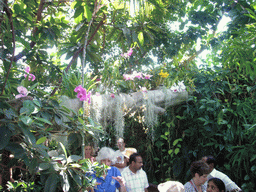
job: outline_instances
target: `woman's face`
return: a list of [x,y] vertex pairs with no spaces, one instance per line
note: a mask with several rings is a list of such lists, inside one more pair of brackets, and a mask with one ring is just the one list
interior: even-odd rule
[[214,183],[213,181],[209,181],[207,185],[207,192],[220,192],[218,188]]
[[104,159],[100,161],[102,162],[100,163],[107,165],[107,166],[111,166],[111,162],[112,163],[110,159]]
[[200,177],[198,173],[195,173],[195,178],[196,178],[199,185],[203,185],[208,179],[207,178],[208,174],[204,174],[201,176]]
[[90,146],[85,146],[85,154],[91,154],[92,152],[92,147]]

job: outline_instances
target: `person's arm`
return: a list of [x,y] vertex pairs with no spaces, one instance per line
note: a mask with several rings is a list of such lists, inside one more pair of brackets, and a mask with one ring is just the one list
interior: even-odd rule
[[125,185],[125,181],[123,177],[119,176],[115,177],[111,177],[114,179],[118,181],[120,185],[120,188],[118,188],[119,192],[127,192]]
[[148,190],[149,189],[145,188],[145,192],[148,192]]

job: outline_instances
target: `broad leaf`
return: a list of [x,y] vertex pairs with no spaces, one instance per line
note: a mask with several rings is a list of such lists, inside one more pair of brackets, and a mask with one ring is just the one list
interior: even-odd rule
[[46,181],[45,185],[44,192],[55,192],[57,188],[57,185],[59,181],[59,176],[56,174],[50,174]]
[[11,131],[8,129],[9,128],[5,126],[1,126],[0,129],[0,150],[5,148],[8,144],[10,140],[11,135]]

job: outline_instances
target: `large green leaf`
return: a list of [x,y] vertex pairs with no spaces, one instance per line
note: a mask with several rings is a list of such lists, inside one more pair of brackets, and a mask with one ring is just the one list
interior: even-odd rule
[[37,145],[41,144],[46,141],[47,138],[46,137],[42,137],[38,139],[36,143]]
[[38,117],[33,117],[40,122],[46,123],[52,125],[52,123],[46,119]]
[[11,134],[12,136],[10,129],[9,131],[8,127],[4,126],[0,126],[0,150],[5,148],[8,144],[10,140]]
[[62,177],[62,183],[61,181],[62,185],[62,188],[64,192],[68,192],[70,188],[70,186],[68,178],[68,175],[63,169],[60,173],[60,174]]
[[31,125],[33,121],[32,120],[29,116],[20,116],[19,119],[26,125]]
[[28,100],[27,100],[23,102],[23,106],[20,110],[20,114],[24,114],[29,115],[33,112],[34,112],[35,108],[35,106],[33,102],[34,101]]
[[20,129],[23,133],[28,143],[32,145],[36,143],[36,139],[34,135],[32,134],[28,128],[29,127],[27,127],[21,122],[17,123],[19,124]]
[[44,192],[55,192],[57,188],[57,185],[59,181],[59,177],[58,175],[54,173],[55,174],[50,174],[45,183],[45,185]]

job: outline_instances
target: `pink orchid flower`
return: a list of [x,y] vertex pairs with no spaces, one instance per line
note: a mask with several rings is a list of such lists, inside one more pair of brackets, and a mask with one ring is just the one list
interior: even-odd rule
[[21,94],[19,94],[14,97],[17,99],[22,97],[26,97],[28,93],[27,89],[25,87],[21,86],[19,86],[18,88],[17,86],[17,91]]
[[36,77],[34,76],[36,75],[30,74],[29,75],[28,79],[30,82],[30,80],[34,81]]
[[145,79],[149,79],[154,75],[145,74],[143,74]]
[[110,97],[115,98],[115,96],[113,92],[112,94],[111,92]]
[[84,88],[80,85],[78,86],[74,89],[74,92],[78,92],[76,93],[82,92],[80,91]]

